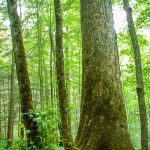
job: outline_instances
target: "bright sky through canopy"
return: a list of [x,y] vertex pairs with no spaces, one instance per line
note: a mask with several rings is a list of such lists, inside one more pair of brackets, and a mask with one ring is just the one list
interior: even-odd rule
[[[122,10],[118,5],[114,5],[113,7],[113,11],[114,23],[115,28],[117,33],[121,30],[126,26],[126,17],[125,14],[126,16],[124,9],[123,11],[123,7]],[[4,23],[4,25],[9,26],[9,20],[6,20]],[[25,10],[25,8],[22,8],[22,16],[24,14]],[[18,12],[19,14],[19,10],[18,8]]]
[[[119,7],[118,5],[114,5],[113,7],[113,11],[114,25],[116,32],[118,33],[124,29],[126,26],[127,28],[126,14],[124,10],[123,11],[123,7]],[[149,32],[147,28],[147,31],[145,28],[143,32],[146,37],[150,38],[150,34],[149,36],[150,30]],[[9,28],[9,20],[7,20],[3,22],[5,26],[8,26]],[[26,12],[24,7],[22,5],[22,13],[23,17],[25,12]],[[18,7],[18,12],[20,15],[20,10]]]
[[114,23],[115,29],[117,33],[123,29],[125,27],[126,27],[127,24],[125,10],[124,12],[123,8],[121,9],[118,5],[114,5],[113,8],[113,13]]

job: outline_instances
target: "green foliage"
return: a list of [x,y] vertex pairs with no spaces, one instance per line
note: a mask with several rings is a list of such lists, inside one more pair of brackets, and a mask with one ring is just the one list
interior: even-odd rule
[[26,142],[23,140],[14,140],[12,146],[8,149],[11,150],[20,150],[23,149],[28,150],[30,149],[26,148]]
[[140,28],[145,27],[149,28],[150,26],[150,11],[149,7],[150,5],[150,1],[148,0],[147,1],[143,0],[138,0],[135,6],[136,11],[137,9],[138,17],[136,23],[137,27]]
[[56,141],[57,141],[59,137],[58,132],[58,125],[59,119],[57,115],[55,113],[56,110],[52,108],[48,108],[48,109],[43,110],[45,111],[40,111],[36,113],[37,118],[36,116],[35,121],[37,122],[39,131],[40,132],[40,136],[42,141],[45,148],[48,149],[54,147],[56,147]]
[[3,140],[0,140],[0,150],[4,150],[7,149],[7,142]]

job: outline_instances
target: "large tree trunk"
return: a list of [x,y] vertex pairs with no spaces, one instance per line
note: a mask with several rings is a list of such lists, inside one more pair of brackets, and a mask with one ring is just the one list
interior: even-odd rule
[[121,88],[119,76],[119,70],[117,54],[116,40],[115,33],[113,25],[112,8],[111,0],[80,0],[81,4],[81,19],[82,41],[82,53],[83,59],[82,66],[83,64],[82,90],[81,107],[81,111],[80,122],[78,132],[75,143],[75,147],[79,148],[81,150],[133,150],[130,140],[127,127],[127,123]]
[[73,140],[72,142],[71,128],[71,124],[69,120],[68,111],[68,97],[65,84],[64,64],[64,58],[63,53],[62,40],[63,36],[62,27],[62,16],[61,11],[60,0],[54,0],[55,11],[56,23],[56,63],[57,77],[58,93],[59,99],[59,103],[61,119],[61,129],[63,141],[64,147],[66,149],[71,149]]
[[124,8],[126,12],[127,16],[127,19],[129,31],[132,43],[132,44],[134,51],[134,57],[136,69],[136,76],[137,92],[139,107],[140,115],[141,133],[141,150],[148,150],[148,123],[146,109],[144,93],[144,88],[142,72],[141,57],[140,53],[140,49],[136,33],[133,20],[132,13],[132,9],[129,5],[129,1],[127,0],[123,0],[124,4]]
[[35,116],[33,110],[32,98],[30,84],[28,72],[24,46],[23,45],[23,41],[22,36],[21,27],[19,19],[17,12],[17,1],[15,0],[7,0],[7,4],[9,17],[10,21],[11,33],[13,46],[13,50],[15,59],[17,76],[18,80],[19,88],[21,99],[21,111],[23,115],[23,122],[27,131],[27,134],[28,146],[33,146],[31,145],[39,146],[40,144],[40,139],[38,131],[38,128],[36,123],[33,119]]

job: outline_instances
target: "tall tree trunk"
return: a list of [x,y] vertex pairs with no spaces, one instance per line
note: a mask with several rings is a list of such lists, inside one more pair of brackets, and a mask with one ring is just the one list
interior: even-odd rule
[[119,76],[119,67],[117,55],[116,38],[114,29],[113,24],[112,7],[111,0],[80,0],[81,4],[81,20],[82,42],[82,88],[81,109],[80,122],[78,132],[75,143],[75,147],[79,148],[81,150],[133,150],[128,133],[126,116]]
[[148,150],[148,123],[146,109],[144,93],[144,86],[142,73],[142,69],[141,58],[140,49],[137,37],[136,32],[134,25],[132,14],[132,9],[129,4],[129,1],[127,0],[123,0],[124,4],[124,8],[125,10],[127,15],[127,19],[129,31],[132,43],[132,44],[134,51],[134,57],[136,69],[136,81],[137,87],[136,87],[138,99],[139,107],[140,116],[141,132],[141,149],[144,150]]
[[44,95],[43,80],[43,70],[42,66],[43,68],[42,63],[43,65],[42,61],[43,63],[42,48],[42,42],[41,27],[41,20],[39,15],[40,7],[39,0],[36,0],[37,10],[36,14],[37,16],[37,23],[38,39],[38,73],[39,81],[40,93],[41,109],[43,109],[44,105],[43,101],[44,99]]
[[54,34],[53,36],[52,23],[52,7],[50,3],[50,9],[49,7],[50,12],[49,17],[50,15],[50,20],[49,31],[50,45],[50,88],[51,92],[49,93],[51,93],[50,98],[51,96],[51,106],[53,109],[54,105],[54,96],[53,93],[54,95],[54,91],[53,88],[54,90],[53,83],[53,67],[54,59],[53,61],[54,56],[53,58],[54,52],[54,39],[53,38]]
[[56,64],[57,76],[58,94],[59,100],[59,104],[61,119],[61,126],[62,136],[63,140],[64,148],[68,150],[72,148],[72,141],[73,143],[71,132],[71,124],[69,120],[68,111],[68,97],[65,84],[64,64],[63,48],[62,43],[63,39],[62,24],[62,16],[61,9],[60,0],[54,0],[55,11],[56,23]]
[[[6,94],[3,95],[3,102],[2,100],[3,104],[3,122],[4,122],[3,126],[4,130],[4,135],[3,137],[6,141],[7,129],[7,125],[6,121],[7,123],[6,118],[6,102],[5,104],[6,98]],[[3,86],[3,90],[4,94],[6,92],[4,91],[8,89],[5,89],[5,79],[4,77]]]
[[[70,124],[70,125],[72,128],[71,119],[72,121],[71,116],[71,109],[69,107],[70,106],[72,102],[71,103],[70,90],[70,74],[69,61],[70,63],[69,56],[69,50],[68,43],[65,48],[63,49],[65,49],[64,52],[64,57],[65,55],[64,60],[65,60],[64,63],[65,77],[66,80],[65,81],[66,83],[65,84],[66,88],[65,86],[67,93],[68,99],[68,109],[67,107],[68,111],[68,116]],[[68,36],[65,37],[66,41],[68,41]],[[66,32],[68,32],[68,28],[66,26]],[[71,58],[70,58],[71,60],[73,59]]]
[[[21,27],[18,14],[17,11],[17,1],[15,0],[7,0],[7,5],[10,22],[11,33],[13,46],[13,51],[15,60],[17,76],[18,80],[20,96],[21,96],[21,111],[23,115],[23,122],[27,131],[27,136],[28,146],[32,146],[33,145],[38,147],[41,143],[40,144],[40,139],[38,131],[38,128],[37,123],[32,119],[35,117],[33,108],[31,91],[30,82],[28,73],[27,66],[25,51],[23,43],[22,33],[21,31]],[[32,149],[34,149],[33,146]]]
[[47,109],[50,105],[49,104],[49,98],[50,100],[49,95],[49,79],[47,69],[46,63],[44,59],[43,60],[43,66],[44,80],[44,84],[45,82],[44,86],[45,92],[44,91],[45,95],[45,101],[46,107]]
[[8,126],[7,133],[7,140],[9,144],[11,144],[13,139],[13,134],[14,120],[14,64],[15,66],[14,61],[14,56],[12,51],[12,61],[11,72],[11,76],[10,91],[9,106],[8,120],[8,124],[7,128]]

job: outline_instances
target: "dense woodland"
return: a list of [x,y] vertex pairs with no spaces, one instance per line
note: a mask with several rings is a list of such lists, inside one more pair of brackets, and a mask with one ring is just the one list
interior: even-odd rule
[[10,149],[11,150],[150,150],[150,126],[148,122],[150,121],[150,34],[150,0],[54,0],[0,0],[0,150]]

